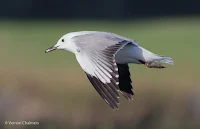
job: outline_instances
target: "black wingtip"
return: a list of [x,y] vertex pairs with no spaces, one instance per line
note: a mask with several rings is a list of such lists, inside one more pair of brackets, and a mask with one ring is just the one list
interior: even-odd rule
[[131,81],[129,69],[128,64],[117,64],[118,68],[119,68],[118,73],[119,71],[119,83],[120,93],[128,100],[133,100],[134,91],[133,93],[132,88],[132,81]]
[[[104,100],[112,109],[116,110],[118,109],[119,101],[119,93],[118,95],[111,89],[110,88],[111,82],[109,85],[108,83],[106,84],[102,83],[99,79],[94,76],[89,75],[91,74],[86,73],[87,76],[90,81],[96,90],[99,94]],[[115,90],[117,90],[116,88]]]

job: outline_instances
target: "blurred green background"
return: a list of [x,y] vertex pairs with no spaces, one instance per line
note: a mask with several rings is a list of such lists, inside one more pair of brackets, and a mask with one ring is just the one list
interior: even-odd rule
[[[77,129],[81,128],[98,129],[120,129],[124,128],[145,129],[198,129],[200,126],[200,99],[200,82],[199,78],[200,72],[200,62],[199,53],[200,18],[188,17],[176,18],[166,17],[162,18],[123,21],[95,20],[59,20],[55,21],[39,20],[0,20],[0,41],[1,45],[0,50],[1,65],[0,70],[0,118],[1,128],[9,129],[12,128],[32,128],[51,129],[64,128]],[[119,34],[139,41],[140,45],[155,53],[172,57],[175,63],[173,66],[166,65],[167,69],[150,69],[142,65],[130,65],[135,95],[134,100],[129,102],[121,96],[120,99],[120,110],[114,111],[104,102],[91,85],[75,58],[73,54],[66,51],[56,51],[46,54],[43,52],[49,47],[55,44],[60,37],[66,33],[73,31],[79,31],[81,30],[92,30],[107,31]],[[23,121],[21,120],[32,121],[39,121],[40,125],[19,126],[21,125],[5,125],[4,121]]]
[[[0,129],[125,129],[200,129],[200,30],[200,1],[194,0],[182,0],[164,1],[156,0],[148,1],[142,0],[138,1],[134,0],[102,0],[98,1],[90,0],[27,0],[9,0],[5,1],[1,1],[0,8],[0,97]],[[103,100],[94,89],[76,60],[74,55],[70,52],[58,50],[47,54],[44,53],[46,49],[56,44],[59,38],[66,33],[74,31],[106,31],[118,34],[138,41],[139,45],[157,54],[172,57],[174,61],[174,65],[169,65],[165,64],[166,69],[150,69],[142,65],[130,64],[131,76],[133,83],[133,89],[135,94],[132,101],[128,101],[122,96],[120,96],[120,103],[118,111],[113,111]],[[34,125],[10,124],[6,122],[23,122],[39,122],[39,125]]]

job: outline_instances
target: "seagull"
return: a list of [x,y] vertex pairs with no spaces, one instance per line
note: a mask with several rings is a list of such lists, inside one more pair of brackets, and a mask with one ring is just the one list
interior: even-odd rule
[[92,31],[80,31],[78,32],[71,32],[63,36],[58,40],[57,44],[47,49],[44,53],[47,53],[57,49],[64,50],[74,53],[78,62],[86,74],[89,80],[93,86],[99,94],[109,106],[115,110],[117,110],[119,105],[119,94],[121,94],[128,100],[132,100],[134,95],[132,85],[132,81],[130,75],[128,63],[132,63],[137,64],[142,64],[150,68],[166,68],[160,63],[165,63],[173,65],[173,61],[172,58],[155,54],[144,48],[138,45],[138,41],[131,39],[112,33],[108,32]]

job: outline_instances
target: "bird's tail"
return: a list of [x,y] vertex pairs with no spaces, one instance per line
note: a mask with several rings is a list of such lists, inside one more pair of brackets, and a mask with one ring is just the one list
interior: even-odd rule
[[160,65],[160,61],[162,63],[166,63],[172,65],[173,65],[173,61],[172,58],[164,56],[155,55],[152,57],[154,57],[151,62],[146,62],[145,65],[150,68],[159,68],[159,69],[161,68],[165,68],[165,65],[164,67],[161,63]]
[[171,57],[162,56],[156,55],[156,58],[152,60],[155,62],[159,62],[166,63],[172,65],[174,64],[174,62]]

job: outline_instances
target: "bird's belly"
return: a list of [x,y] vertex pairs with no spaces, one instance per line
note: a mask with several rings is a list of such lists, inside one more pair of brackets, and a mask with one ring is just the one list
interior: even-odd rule
[[149,54],[151,54],[151,52],[139,46],[136,46],[132,44],[127,44],[129,45],[124,46],[124,48],[123,48],[117,53],[115,57],[116,61],[116,63],[122,64],[125,63],[130,63],[141,64],[141,61],[144,62],[148,61],[149,58],[148,57]]

